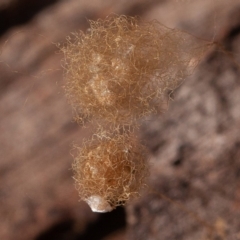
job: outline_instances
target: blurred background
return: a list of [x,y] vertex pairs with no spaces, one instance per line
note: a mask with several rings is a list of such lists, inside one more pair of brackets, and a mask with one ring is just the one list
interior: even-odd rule
[[[157,240],[209,240],[240,239],[240,74],[240,0],[130,0],[1,0],[0,5],[0,235],[0,240]],[[194,72],[176,91],[169,105],[169,109],[164,115],[151,118],[142,128],[142,136],[148,144],[151,170],[149,182],[149,190],[140,198],[130,203],[124,208],[118,208],[111,213],[101,214],[93,213],[84,202],[80,202],[75,188],[71,169],[72,159],[70,152],[73,142],[81,143],[82,139],[89,136],[89,130],[82,128],[73,122],[71,108],[68,104],[62,87],[64,83],[62,65],[62,55],[57,47],[65,43],[66,37],[72,32],[81,30],[85,31],[88,27],[87,19],[94,20],[105,17],[112,13],[123,14],[133,16],[138,15],[147,20],[156,19],[168,27],[181,29],[200,38],[217,42],[206,54]]]

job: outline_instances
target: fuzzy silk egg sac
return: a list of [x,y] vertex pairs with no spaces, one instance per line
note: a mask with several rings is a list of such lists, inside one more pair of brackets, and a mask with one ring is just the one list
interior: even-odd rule
[[76,157],[73,165],[76,187],[82,200],[86,201],[94,212],[108,212],[120,205],[124,205],[126,201],[134,197],[139,196],[140,191],[145,185],[146,177],[148,173],[148,169],[146,161],[146,150],[144,146],[139,143],[134,137],[125,133],[109,137],[102,136],[92,141],[85,142],[82,147],[78,148],[78,154]]
[[193,59],[199,59],[201,53],[206,50],[207,45],[187,34],[177,30],[168,28],[155,21],[145,22],[136,17],[131,17],[112,15],[103,20],[89,21],[90,27],[86,33],[81,32],[73,34],[68,40],[66,46],[62,48],[65,58],[65,74],[66,82],[65,87],[66,93],[74,109],[76,119],[80,121],[89,120],[98,118],[103,119],[109,122],[116,122],[120,124],[126,124],[131,123],[140,118],[159,111],[166,101],[167,95],[177,87],[186,77],[190,72],[190,65],[192,65]]

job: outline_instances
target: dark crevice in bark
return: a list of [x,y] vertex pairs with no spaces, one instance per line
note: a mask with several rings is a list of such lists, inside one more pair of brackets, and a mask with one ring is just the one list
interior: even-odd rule
[[10,28],[15,26],[24,24],[30,20],[39,12],[53,4],[57,3],[59,1],[57,0],[40,0],[42,1],[36,0],[18,0],[20,1],[15,1],[6,8],[0,9],[0,35],[4,34]]

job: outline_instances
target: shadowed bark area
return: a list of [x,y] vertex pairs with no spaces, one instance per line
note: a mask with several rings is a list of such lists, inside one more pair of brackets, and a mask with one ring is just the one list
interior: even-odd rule
[[45,8],[53,4],[58,2],[58,0],[43,0],[39,1],[25,0],[13,0],[11,1],[6,1],[6,4],[2,3],[0,6],[0,35],[12,27],[18,25],[25,24],[39,12]]

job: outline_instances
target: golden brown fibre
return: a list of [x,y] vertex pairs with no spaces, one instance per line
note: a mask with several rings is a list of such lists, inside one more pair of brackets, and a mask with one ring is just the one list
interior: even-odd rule
[[95,118],[103,119],[111,123],[130,124],[142,117],[158,112],[166,101],[166,96],[178,86],[189,74],[194,61],[198,60],[206,48],[206,44],[183,32],[168,28],[155,21],[145,22],[136,17],[132,17],[111,15],[104,20],[90,21],[90,29],[85,33],[76,33],[69,37],[66,45],[62,50],[65,57],[66,93],[72,105],[78,121]]
[[[66,45],[62,50],[65,57],[65,68],[66,80],[65,89],[68,97],[76,114],[76,120],[81,121],[94,119],[100,126],[97,137],[84,143],[83,147],[77,147],[78,151],[73,167],[75,174],[76,185],[81,199],[87,202],[93,211],[102,212],[110,211],[119,205],[123,205],[134,196],[139,196],[141,188],[145,186],[147,173],[146,148],[138,142],[135,134],[139,126],[138,119],[156,113],[166,104],[169,92],[173,91],[190,73],[192,69],[205,51],[208,45],[202,41],[180,31],[168,28],[155,21],[145,22],[136,17],[112,15],[103,20],[90,21],[90,29],[85,33],[81,32],[73,34],[73,38],[69,37]],[[109,133],[104,132],[103,128],[109,129]]]
[[82,147],[78,148],[78,154],[73,165],[75,176],[76,185],[81,199],[87,202],[93,211],[102,212],[110,211],[119,205],[123,205],[127,201],[133,197],[139,196],[140,190],[145,186],[145,182],[148,171],[146,160],[146,150],[144,146],[139,144],[135,137],[132,134],[126,133],[109,136],[101,133],[94,139],[84,143]]

